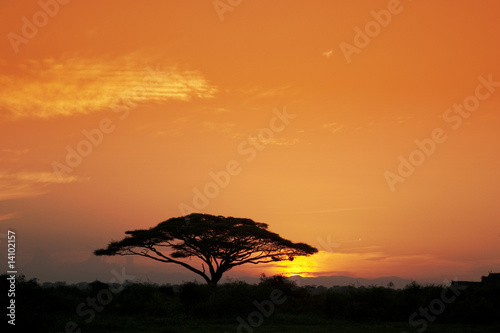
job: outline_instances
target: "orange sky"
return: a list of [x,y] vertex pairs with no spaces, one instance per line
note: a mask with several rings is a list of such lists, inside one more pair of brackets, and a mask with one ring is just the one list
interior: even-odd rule
[[[500,271],[500,152],[500,60],[498,1],[333,1],[244,1],[232,7],[227,0],[214,1],[43,1],[38,2],[0,2],[0,185],[0,237],[10,228],[18,232],[18,262],[32,275],[47,280],[78,280],[65,264],[91,261],[102,264],[111,260],[92,257],[91,251],[123,236],[125,230],[150,227],[168,218],[183,215],[186,206],[205,213],[249,218],[270,224],[270,229],[291,240],[305,242],[320,249],[319,255],[285,264],[239,268],[231,274],[256,276],[262,272],[313,276],[338,274],[359,277],[399,276],[407,279],[434,280],[455,278],[477,280],[489,271]],[[211,173],[220,174],[230,163],[234,171],[227,184],[213,186]],[[136,264],[175,272],[183,270],[136,260]],[[400,157],[418,164],[411,171],[400,167]],[[35,263],[41,252],[51,263],[50,269]],[[195,192],[208,189],[210,198],[197,200]],[[420,152],[415,140],[426,143],[427,154]],[[86,156],[67,158],[68,149]],[[109,272],[94,273],[105,278]]]

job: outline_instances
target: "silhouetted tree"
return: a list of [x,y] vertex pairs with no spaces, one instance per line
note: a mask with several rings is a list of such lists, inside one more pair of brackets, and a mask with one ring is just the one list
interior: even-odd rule
[[[224,217],[205,214],[191,214],[184,217],[172,218],[163,222],[152,228],[126,231],[127,236],[122,241],[112,241],[107,248],[96,250],[94,255],[137,255],[153,259],[161,262],[178,264],[199,275],[208,283],[215,286],[224,273],[237,266],[249,263],[255,264],[286,260],[292,260],[297,256],[306,256],[319,252],[316,248],[303,243],[294,243],[281,237],[277,234],[267,230],[268,225],[245,218]],[[201,268],[197,268],[183,260],[192,257],[198,258],[202,261]],[[205,263],[208,269],[207,273]]]

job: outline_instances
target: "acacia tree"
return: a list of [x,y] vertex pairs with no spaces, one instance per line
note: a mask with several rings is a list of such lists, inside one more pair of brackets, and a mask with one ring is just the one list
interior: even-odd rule
[[[205,214],[191,214],[184,217],[171,218],[152,228],[126,231],[127,236],[122,241],[112,241],[106,248],[93,251],[96,256],[106,255],[110,256],[119,255],[138,255],[162,262],[178,264],[199,275],[210,285],[216,286],[223,274],[234,267],[248,263],[255,264],[287,260],[291,261],[298,256],[307,256],[318,252],[317,249],[304,243],[294,243],[281,237],[277,234],[267,230],[268,225],[245,218],[224,217]],[[183,259],[198,258],[202,261],[201,267],[189,264]]]

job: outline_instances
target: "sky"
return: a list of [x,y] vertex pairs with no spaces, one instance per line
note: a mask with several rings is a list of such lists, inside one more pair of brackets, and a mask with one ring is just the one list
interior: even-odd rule
[[500,130],[499,1],[405,1],[236,0],[196,1],[91,1],[44,0],[37,2],[0,1],[0,249],[6,254],[8,230],[16,232],[16,265],[20,272],[43,281],[86,281],[111,279],[111,270],[129,267],[138,279],[179,274],[189,280],[197,277],[179,267],[152,262],[144,259],[95,257],[91,252],[123,237],[126,230],[149,228],[165,220],[193,212],[248,218],[269,224],[269,229],[294,242],[306,242],[320,251],[314,256],[276,264],[241,266],[227,273],[232,277],[281,274],[312,277],[335,275],[370,278],[393,276],[420,281],[467,280],[478,281],[490,271],[500,272]]

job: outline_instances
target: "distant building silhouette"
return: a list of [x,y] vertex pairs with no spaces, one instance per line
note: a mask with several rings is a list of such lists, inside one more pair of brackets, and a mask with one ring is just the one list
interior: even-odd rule
[[489,275],[487,276],[483,276],[482,279],[482,285],[487,286],[492,286],[499,287],[500,285],[500,273],[489,273]]
[[481,282],[463,281],[452,281],[452,285],[457,286],[478,287],[500,287],[500,273],[489,273],[489,275],[487,276],[482,276]]

